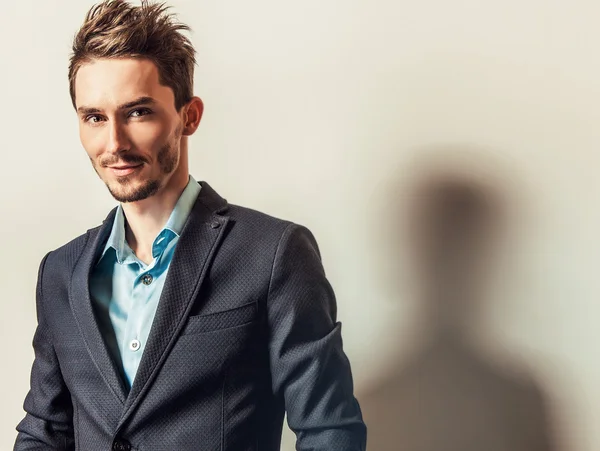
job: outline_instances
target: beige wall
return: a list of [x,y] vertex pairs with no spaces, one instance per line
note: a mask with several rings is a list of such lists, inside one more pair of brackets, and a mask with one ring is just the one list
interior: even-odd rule
[[[443,437],[449,426],[465,437],[479,426],[489,441],[502,436],[501,427],[523,414],[532,430],[537,427],[533,417],[544,411],[553,425],[549,441],[563,451],[594,451],[600,449],[599,279],[596,274],[600,245],[599,167],[600,63],[598,55],[600,3],[592,1],[505,0],[501,1],[383,1],[327,0],[187,1],[172,1],[182,20],[191,24],[199,58],[195,92],[205,100],[205,118],[191,144],[191,173],[208,182],[229,200],[307,225],[319,240],[327,272],[337,293],[345,347],[353,365],[356,389],[371,427],[372,451]],[[92,1],[63,0],[51,2],[5,2],[0,13],[2,167],[0,284],[3,288],[0,318],[0,341],[5,349],[2,382],[4,400],[0,424],[0,449],[10,449],[28,385],[35,323],[34,294],[36,272],[42,255],[99,223],[114,204],[80,147],[75,117],[68,96],[66,69],[70,40]],[[469,306],[469,347],[427,348],[429,332],[422,324],[423,307],[415,295],[414,265],[407,227],[413,188],[432,167],[455,171],[475,184],[487,183],[507,204],[508,231],[498,254],[498,274],[474,315]],[[65,324],[65,333],[77,333],[75,324]],[[291,435],[286,436],[286,450],[294,449]]]

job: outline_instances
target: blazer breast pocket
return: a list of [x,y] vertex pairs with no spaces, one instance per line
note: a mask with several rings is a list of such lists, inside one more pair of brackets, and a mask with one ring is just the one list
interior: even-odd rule
[[257,307],[255,301],[233,309],[209,314],[190,316],[180,335],[204,333],[233,328],[248,324],[255,321],[257,312]]

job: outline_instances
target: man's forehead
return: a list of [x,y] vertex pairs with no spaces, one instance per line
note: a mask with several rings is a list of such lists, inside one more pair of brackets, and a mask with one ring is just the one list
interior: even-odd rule
[[89,107],[110,108],[144,97],[149,97],[160,103],[172,101],[172,90],[160,84],[157,67],[151,61],[136,59],[102,59],[83,64],[78,71],[75,81],[75,94],[77,106],[85,105]]

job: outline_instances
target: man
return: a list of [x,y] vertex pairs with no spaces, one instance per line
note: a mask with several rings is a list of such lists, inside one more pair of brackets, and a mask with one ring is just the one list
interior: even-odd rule
[[202,100],[192,95],[194,49],[180,32],[189,28],[174,21],[164,6],[146,3],[135,8],[122,0],[108,0],[92,8],[75,38],[69,71],[70,94],[79,119],[80,139],[95,170],[119,204],[99,226],[46,255],[40,264],[37,288],[38,324],[33,342],[35,353],[30,390],[23,405],[27,413],[19,425],[15,450],[192,450],[269,451],[279,449],[284,411],[297,438],[297,450],[365,450],[366,431],[354,393],[350,365],[343,351],[334,295],[326,279],[315,240],[307,228],[228,203],[205,182],[197,183],[188,171],[188,137],[197,130],[203,111]]

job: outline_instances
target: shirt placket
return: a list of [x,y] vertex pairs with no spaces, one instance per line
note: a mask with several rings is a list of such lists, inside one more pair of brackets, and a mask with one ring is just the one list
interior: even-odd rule
[[126,372],[132,384],[145,348],[147,338],[143,333],[144,326],[143,321],[146,315],[144,311],[152,295],[154,280],[153,271],[155,267],[155,260],[150,265],[144,268],[141,265],[138,273],[133,282],[131,308],[128,318],[124,338],[123,348],[126,355],[124,362]]

